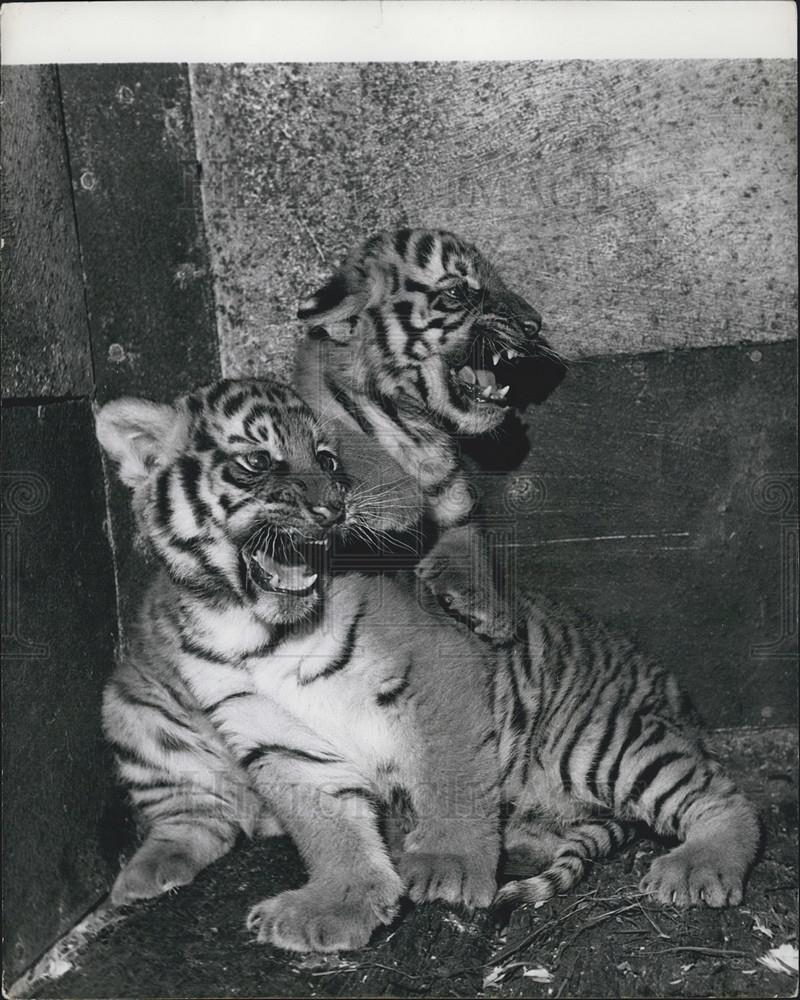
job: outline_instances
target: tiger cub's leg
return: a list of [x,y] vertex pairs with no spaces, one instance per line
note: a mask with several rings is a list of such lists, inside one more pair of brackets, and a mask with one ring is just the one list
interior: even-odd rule
[[[505,873],[515,878],[500,889],[493,903],[494,908],[501,909],[523,903],[541,902],[570,889],[582,879],[587,864],[607,856],[633,838],[634,828],[610,819],[588,819],[557,829],[549,822],[532,818],[528,813],[512,817],[505,833],[505,844],[508,860]],[[538,872],[535,876],[528,878],[519,877],[532,871]]]
[[198,872],[231,849],[240,828],[251,834],[261,806],[244,773],[238,768],[213,730],[164,688],[128,684],[118,678],[111,681],[105,692],[103,716],[106,734],[114,750],[120,776],[128,791],[139,827],[145,831],[143,843],[123,867],[111,891],[111,903],[120,907],[139,899],[150,898],[192,881]]
[[[615,729],[590,727],[586,736],[562,750],[559,765],[561,776],[567,776],[573,795],[588,802],[595,795],[620,818],[643,821],[661,835],[677,838],[684,842],[654,863],[640,887],[661,902],[684,906],[706,903],[711,906],[737,905],[742,900],[744,881],[755,857],[760,837],[760,823],[755,808],[707,756],[689,726],[643,711],[626,711],[616,721]],[[589,768],[580,768],[580,761],[591,761]]]
[[[641,883],[642,890],[664,903],[686,906],[704,903],[713,907],[739,904],[742,900],[745,880],[758,850],[761,828],[757,812],[748,799],[737,790],[733,782],[722,774],[714,763],[701,757],[675,757],[669,785],[659,783],[643,793],[636,810],[659,834],[678,837],[684,842],[654,861]],[[665,758],[675,751],[664,751]]]
[[316,760],[306,750],[293,756],[290,751],[268,746],[254,751],[250,766],[272,808],[300,851],[309,872],[309,881],[299,889],[282,892],[251,907],[247,919],[248,928],[257,932],[257,939],[288,950],[330,952],[355,949],[366,944],[375,928],[393,920],[404,887],[390,860],[380,836],[372,793],[341,760],[321,756]]
[[289,950],[330,952],[357,948],[366,944],[376,926],[392,921],[404,886],[391,862],[379,832],[374,791],[360,767],[333,751],[329,744],[270,699],[255,694],[227,700],[213,710],[214,719],[263,801],[299,850],[309,874],[308,882],[299,889],[282,892],[251,907],[247,920],[248,928],[257,932],[258,940]]
[[431,550],[416,567],[416,574],[451,616],[461,621],[477,634],[497,643],[505,644],[513,639],[515,627],[515,611],[511,596],[502,594],[495,582],[487,538],[471,524],[446,530]]

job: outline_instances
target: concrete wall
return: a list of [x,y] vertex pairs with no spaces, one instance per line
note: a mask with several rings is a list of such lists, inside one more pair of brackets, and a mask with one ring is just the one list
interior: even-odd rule
[[407,224],[448,227],[472,239],[496,258],[510,283],[539,307],[552,340],[570,357],[787,339],[796,333],[796,63],[776,61],[596,62],[565,63],[212,66],[193,67],[193,101],[209,240],[217,294],[223,369],[230,374],[271,366],[287,373],[296,329],[292,321],[297,301],[354,242],[376,229]]

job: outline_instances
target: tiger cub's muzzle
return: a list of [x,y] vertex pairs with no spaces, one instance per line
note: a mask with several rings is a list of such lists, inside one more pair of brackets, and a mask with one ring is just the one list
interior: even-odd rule
[[304,596],[316,589],[320,578],[329,572],[330,539],[334,529],[332,524],[317,534],[305,534],[295,530],[284,530],[271,523],[265,529],[256,543],[242,548],[241,557],[247,588],[263,591]]
[[499,317],[482,316],[471,329],[473,338],[466,351],[450,360],[450,371],[461,392],[469,396],[475,404],[523,409],[529,404],[542,402],[555,390],[566,374],[567,366],[563,359],[552,350],[544,338],[539,335],[541,323],[537,313],[536,319],[527,320],[520,324],[510,322]]

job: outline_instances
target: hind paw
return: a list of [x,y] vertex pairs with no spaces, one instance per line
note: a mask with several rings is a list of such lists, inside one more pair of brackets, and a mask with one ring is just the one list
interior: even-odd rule
[[190,883],[203,866],[189,851],[176,844],[151,842],[143,845],[121,871],[112,888],[111,901],[114,906],[123,906],[136,901],[156,897],[174,888]]
[[742,902],[745,871],[740,864],[732,862],[721,856],[719,850],[712,845],[685,843],[662,857],[656,859],[640,883],[640,888],[661,903],[684,907],[706,904],[712,907],[735,906]]

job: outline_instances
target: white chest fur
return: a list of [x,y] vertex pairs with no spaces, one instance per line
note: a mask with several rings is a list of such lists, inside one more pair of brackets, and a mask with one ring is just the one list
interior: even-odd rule
[[292,720],[300,730],[312,733],[330,752],[368,767],[396,757],[402,742],[403,726],[395,712],[388,711],[377,703],[387,666],[376,661],[367,642],[358,642],[345,668],[329,675],[325,675],[325,666],[330,663],[332,645],[336,649],[336,643],[322,631],[311,635],[286,641],[267,657],[249,659],[245,665],[256,693],[278,708],[287,721]]

